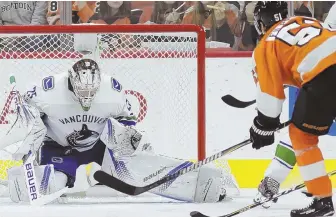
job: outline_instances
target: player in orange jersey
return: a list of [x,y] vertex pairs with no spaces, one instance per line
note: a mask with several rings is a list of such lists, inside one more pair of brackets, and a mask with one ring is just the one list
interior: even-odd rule
[[305,208],[292,210],[291,217],[305,217],[330,216],[334,214],[334,209],[332,201],[332,189],[331,182],[326,173],[323,156],[318,146],[318,137],[327,133],[336,115],[336,33],[315,19],[306,17],[295,17],[287,18],[287,2],[263,1],[257,3],[254,12],[256,29],[261,37],[258,44],[253,53],[254,67],[254,73],[258,80],[257,89],[257,104],[258,114],[255,118],[250,129],[250,137],[253,142],[252,147],[257,149],[274,143],[274,133],[280,122],[279,118],[285,97],[284,85],[293,85],[300,88],[289,129],[289,133],[300,171],[307,187],[308,192],[314,196],[311,204]]

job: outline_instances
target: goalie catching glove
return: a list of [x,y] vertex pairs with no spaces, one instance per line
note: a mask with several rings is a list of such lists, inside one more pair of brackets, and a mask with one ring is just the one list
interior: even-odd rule
[[[41,118],[40,117],[40,113],[37,108],[24,102],[16,104],[16,112],[17,118],[6,135],[1,138],[1,143],[0,148],[5,150],[12,154],[13,160],[22,160],[25,155],[30,151],[34,153],[39,149],[46,134],[47,130]],[[19,143],[16,146],[15,143]],[[19,94],[17,97],[20,98]]]

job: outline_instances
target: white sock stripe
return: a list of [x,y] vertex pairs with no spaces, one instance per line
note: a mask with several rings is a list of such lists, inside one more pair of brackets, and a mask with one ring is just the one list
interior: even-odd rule
[[318,162],[304,166],[299,166],[299,169],[302,177],[304,181],[307,181],[315,179],[320,177],[328,175],[327,174],[325,169],[325,165],[323,160]]

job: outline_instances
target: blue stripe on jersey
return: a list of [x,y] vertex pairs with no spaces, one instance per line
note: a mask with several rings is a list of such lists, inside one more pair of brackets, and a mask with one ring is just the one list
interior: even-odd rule
[[131,120],[127,120],[123,119],[124,120],[118,120],[118,122],[124,125],[129,126],[135,126],[136,125],[136,121]]

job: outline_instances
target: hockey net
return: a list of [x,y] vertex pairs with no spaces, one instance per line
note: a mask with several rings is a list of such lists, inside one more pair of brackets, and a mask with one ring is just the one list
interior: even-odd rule
[[[101,68],[101,72],[112,76],[120,82],[137,116],[139,128],[145,130],[149,136],[156,152],[169,156],[186,159],[203,159],[205,155],[205,44],[204,30],[196,26],[171,25],[151,25],[113,26],[80,26],[10,27],[1,30],[0,43],[0,84],[6,87],[0,98],[0,138],[8,129],[15,118],[13,111],[13,92],[9,87],[9,75],[14,75],[16,79],[16,89],[22,93],[26,91],[29,83],[38,81],[42,83],[42,79],[53,74],[66,73],[75,62],[81,58],[86,57],[85,53],[79,51],[76,39],[78,35],[95,36],[98,40],[99,48],[94,57]],[[10,160],[10,150],[6,151],[0,157],[0,179],[5,180],[7,176],[6,169],[21,163]],[[224,159],[216,164],[225,169],[228,175],[226,183],[236,190],[237,186],[227,163]]]

